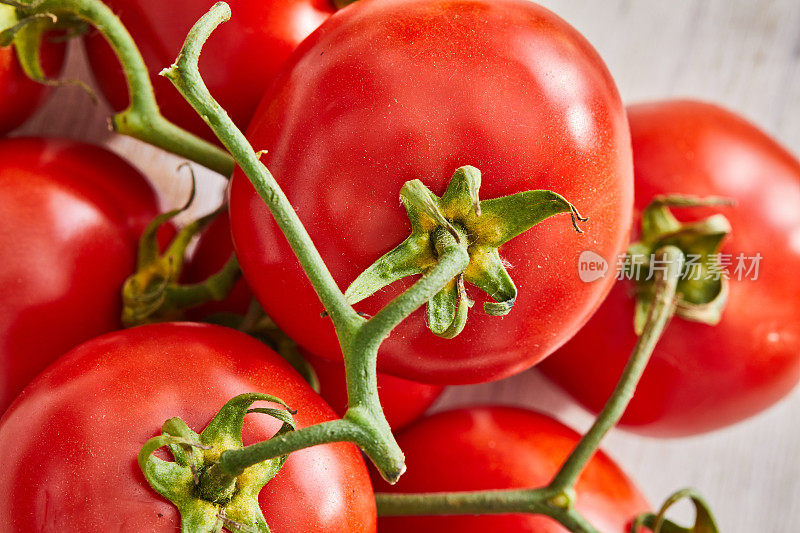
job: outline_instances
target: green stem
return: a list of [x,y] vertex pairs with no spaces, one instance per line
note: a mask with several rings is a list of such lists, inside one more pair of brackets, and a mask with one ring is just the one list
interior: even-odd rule
[[404,458],[383,415],[379,400],[375,365],[379,343],[396,324],[422,305],[445,284],[465,268],[469,260],[466,248],[453,240],[451,246],[444,250],[437,265],[427,274],[405,292],[396,298],[374,317],[359,327],[353,342],[348,348],[345,359],[348,378],[348,393],[350,405],[344,419],[311,426],[236,450],[225,451],[207,475],[212,479],[220,480],[217,484],[224,485],[242,473],[246,467],[301,449],[321,444],[343,441],[355,443],[371,457],[382,474],[391,482],[396,481],[404,471]]
[[341,337],[350,335],[363,320],[351,307],[338,287],[289,201],[267,168],[263,165],[243,134],[235,125],[221,106],[214,100],[203,81],[198,68],[199,55],[205,42],[216,27],[230,18],[231,13],[228,5],[221,2],[215,5],[191,30],[175,63],[160,74],[168,78],[210,127],[238,163],[270,210],[278,225],[286,237]]
[[535,489],[489,491],[472,491],[449,493],[425,493],[399,494],[377,493],[376,500],[379,516],[448,515],[507,514],[520,513],[542,514],[554,519],[574,533],[600,533],[580,513],[571,508],[560,507],[550,503],[559,498],[559,493],[547,488]]
[[584,468],[599,446],[600,442],[610,429],[619,421],[633,396],[637,385],[647,365],[657,343],[675,311],[676,301],[676,289],[685,258],[681,250],[673,246],[665,246],[655,253],[665,268],[655,273],[655,284],[653,301],[647,317],[644,329],[624,370],[611,396],[591,427],[575,447],[549,486],[554,489],[563,490],[573,487]]
[[32,2],[26,3],[32,13],[52,13],[56,15],[73,15],[97,28],[105,37],[117,55],[125,75],[130,97],[130,107],[113,117],[110,122],[115,131],[141,140],[198,163],[225,176],[231,176],[234,166],[232,158],[221,149],[170,122],[160,113],[146,65],[132,37],[113,11],[99,0],[45,0],[40,3]]
[[466,248],[466,244],[457,243],[449,233],[442,232],[449,240],[449,244],[439,256],[437,264],[411,287],[388,304],[366,323],[358,334],[358,340],[367,340],[376,344],[374,348],[398,325],[414,311],[427,302],[451,280],[466,269],[469,263],[470,258]]
[[199,55],[205,42],[216,27],[230,17],[230,7],[220,1],[193,27],[175,63],[163,72],[211,128],[233,156],[266,204],[286,238],[333,322],[342,348],[347,375],[349,407],[344,419],[306,428],[238,451],[225,452],[220,468],[230,475],[243,465],[280,456],[295,450],[329,442],[348,441],[357,444],[372,460],[383,476],[390,482],[396,481],[405,469],[403,454],[395,440],[381,408],[378,396],[376,365],[378,346],[395,326],[444,287],[448,281],[466,268],[469,260],[465,247],[454,241],[444,248],[437,266],[370,320],[366,320],[357,314],[336,284],[296,213],[269,170],[260,161],[258,155],[206,88],[198,70]]
[[606,405],[591,428],[581,439],[548,486],[535,489],[503,490],[439,493],[395,494],[376,494],[379,515],[403,516],[416,515],[453,515],[527,513],[543,514],[551,517],[575,533],[597,533],[596,529],[574,508],[574,485],[586,465],[597,449],[602,438],[618,421],[630,401],[658,340],[675,311],[677,282],[684,262],[684,255],[677,247],[667,246],[656,252],[665,269],[655,273],[655,297],[647,319],[645,330],[639,339],[616,387]]
[[236,256],[232,255],[223,268],[202,282],[192,284],[180,285],[176,287],[167,289],[168,296],[166,300],[177,309],[188,309],[212,301],[222,301],[229,295],[234,285],[238,280],[241,273]]
[[380,473],[390,483],[396,482],[405,470],[404,456],[393,436],[380,404],[377,379],[377,357],[380,344],[398,324],[442,289],[447,283],[465,269],[470,261],[466,246],[458,243],[450,236],[451,245],[444,250],[435,266],[411,287],[394,299],[373,317],[361,325],[349,344],[344,347],[344,358],[349,406],[344,418],[369,429],[372,438],[363,443],[362,448],[372,459],[379,458],[385,463],[379,466]]
[[339,442],[350,442],[358,444],[365,440],[366,434],[363,428],[347,420],[339,419],[276,435],[265,441],[253,444],[237,450],[229,450],[222,453],[218,462],[211,468],[216,468],[224,475],[235,477],[241,475],[246,468],[264,461],[282,456],[291,452],[318,445]]

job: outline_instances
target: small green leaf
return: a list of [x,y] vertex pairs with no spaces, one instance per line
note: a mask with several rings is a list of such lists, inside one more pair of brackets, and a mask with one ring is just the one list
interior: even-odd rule
[[508,314],[514,305],[517,295],[517,289],[501,260],[497,249],[485,247],[481,249],[474,249],[472,255],[472,261],[465,272],[466,281],[478,287],[496,301],[484,303],[484,310],[488,315],[501,316]]
[[438,199],[420,180],[412,180],[405,183],[401,189],[400,196],[401,200],[407,211],[412,222],[412,227],[415,223],[419,228],[432,229],[438,226],[444,227],[453,232],[451,224],[440,211]]
[[573,225],[577,232],[583,233],[576,222],[587,220],[579,214],[574,206],[559,194],[546,190],[533,190],[494,199],[485,200],[481,202],[482,215],[482,224],[492,230],[479,233],[477,243],[485,246],[498,247],[550,217],[562,213],[570,213]]
[[479,191],[481,183],[481,171],[471,166],[465,166],[457,169],[440,201],[441,210],[447,213],[451,219],[466,219],[480,216],[482,212],[481,203],[479,199]]
[[467,318],[469,309],[472,305],[472,301],[467,297],[463,281],[463,275],[451,281],[428,302],[428,320],[431,331],[438,336],[449,339],[453,338],[463,331]]
[[0,4],[0,33],[1,33],[17,24],[18,20],[16,10],[13,6],[5,4]]
[[405,277],[423,273],[424,269],[435,262],[429,234],[412,234],[404,242],[381,257],[355,279],[344,293],[349,303],[354,304],[368,297],[394,282]]
[[671,212],[670,207],[686,208],[697,207],[728,206],[733,205],[733,201],[729,199],[715,196],[701,197],[675,194],[677,195],[661,195],[655,196],[642,213],[642,224],[641,239],[646,243],[652,244],[663,235],[678,231],[684,226]]
[[[196,192],[196,181],[193,171],[191,174],[191,188],[189,196],[186,202],[180,207],[160,214],[153,218],[143,231],[139,241],[139,246],[137,258],[137,268],[142,269],[147,267],[158,260],[160,254],[159,245],[157,237],[158,230],[165,224],[180,214],[186,211],[192,205]],[[196,230],[189,235],[178,235],[170,247],[172,249],[177,249],[175,242],[179,241],[184,242],[191,239],[198,230]]]
[[[86,28],[86,24],[76,17],[65,15],[60,18],[51,13],[44,12],[25,15],[16,26],[4,30],[0,35],[0,46],[7,46],[13,42],[20,65],[27,76],[38,83],[51,86],[61,86],[70,85],[80,87],[96,104],[99,100],[93,89],[87,84],[81,80],[75,79],[61,80],[48,78],[42,67],[40,57],[41,43],[47,33],[49,39],[54,40],[47,32],[62,30],[59,39],[63,40],[67,37],[78,34],[82,30]],[[28,7],[34,7],[32,2]]]
[[[122,291],[123,306],[122,321],[127,328],[147,323],[182,320],[184,311],[210,301],[220,301],[226,297],[240,277],[241,273],[236,255],[232,255],[220,270],[202,282],[185,284],[179,282],[183,269],[188,248],[194,237],[225,209],[225,205],[183,227],[174,238],[165,252],[161,254],[158,232],[168,222],[189,208],[195,196],[195,177],[192,171],[191,192],[185,204],[181,207],[158,215],[146,227],[139,240],[136,272],[126,279]],[[178,168],[186,166],[191,170],[187,163]]]
[[[719,533],[718,526],[705,500],[693,489],[687,488],[676,492],[667,499],[657,514],[646,513],[637,517],[631,528],[631,533],[637,533],[642,526],[646,527],[655,533]],[[692,527],[682,527],[665,518],[666,512],[677,502],[685,498],[691,499],[696,511],[695,522]]]
[[220,301],[226,298],[235,284],[241,276],[241,272],[236,255],[233,254],[220,270],[201,282],[188,284],[172,283],[167,283],[164,289],[164,300],[170,305],[165,311],[172,308],[179,309],[187,309],[211,301]]
[[673,245],[681,249],[688,260],[693,260],[685,265],[685,272],[680,281],[677,289],[683,302],[700,305],[707,304],[717,299],[722,291],[723,272],[718,260],[715,256],[720,250],[723,241],[732,231],[731,225],[723,215],[714,215],[697,223],[686,224],[678,231],[667,235],[659,240],[658,246]]
[[[268,394],[252,393],[245,393],[237,396],[228,401],[220,410],[214,418],[200,434],[201,443],[228,449],[242,448],[242,430],[245,416],[253,403],[257,401],[265,401],[278,404],[290,411],[289,407],[279,398]],[[293,422],[287,422],[280,418],[285,424],[290,423],[293,427]]]
[[196,452],[199,449],[207,449],[207,446],[200,444],[200,436],[189,428],[188,426],[182,419],[175,417],[166,421],[162,427],[162,435],[170,435],[182,439],[186,442],[192,443],[191,447],[180,443],[172,443],[168,444],[176,463],[181,466],[189,467],[196,473],[202,466],[203,459],[201,454]]
[[187,493],[193,489],[195,481],[194,473],[188,465],[163,460],[154,456],[153,453],[164,446],[201,447],[201,443],[172,435],[162,434],[147,441],[140,451],[138,457],[138,463],[147,481],[156,492],[173,502],[182,501]]

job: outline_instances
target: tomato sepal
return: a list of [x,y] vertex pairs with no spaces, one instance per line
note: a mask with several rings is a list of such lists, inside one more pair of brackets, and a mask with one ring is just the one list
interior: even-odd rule
[[123,306],[122,321],[126,328],[151,323],[183,319],[183,311],[211,301],[220,301],[227,297],[241,274],[235,254],[230,258],[220,270],[202,282],[188,284],[179,282],[184,266],[188,246],[196,235],[221,213],[224,206],[186,225],[177,234],[164,252],[160,251],[159,230],[190,207],[195,195],[195,181],[192,175],[192,190],[188,200],[183,206],[156,216],[142,233],[139,243],[136,272],[126,279],[122,291]]
[[[181,532],[219,532],[224,527],[232,530],[268,533],[269,529],[258,503],[258,493],[278,472],[286,461],[287,455],[260,462],[234,472],[224,471],[219,462],[225,451],[243,449],[242,430],[245,416],[249,413],[267,414],[283,422],[275,437],[294,430],[293,411],[280,399],[269,394],[249,393],[237,396],[226,403],[203,431],[197,435],[181,418],[171,418],[164,423],[161,434],[147,441],[141,449],[138,458],[139,465],[147,481],[154,490],[176,505],[181,516]],[[159,459],[154,453],[161,447],[169,447],[174,461]],[[278,404],[281,408],[251,407],[256,400]]]
[[402,187],[400,197],[412,227],[411,234],[399,245],[378,259],[352,282],[344,294],[351,304],[355,304],[394,282],[407,276],[424,274],[433,267],[446,244],[443,239],[449,238],[466,247],[470,257],[468,267],[428,302],[428,326],[433,333],[443,338],[454,338],[464,329],[469,308],[474,304],[466,294],[465,282],[483,290],[493,301],[483,302],[484,311],[490,316],[502,316],[510,312],[517,297],[517,290],[498,252],[499,247],[548,218],[561,213],[569,213],[576,232],[583,233],[577,223],[586,220],[570,202],[557,193],[546,190],[527,191],[499,198],[480,200],[481,171],[471,166],[463,166],[456,170],[444,194],[439,198],[419,180],[408,181]]
[[[80,87],[96,105],[99,101],[94,91],[89,85],[78,79],[55,79],[47,76],[41,61],[41,49],[45,38],[52,42],[65,41],[87,32],[87,25],[78,18],[68,14],[56,15],[47,11],[41,12],[32,11],[39,5],[35,2],[30,4],[4,1],[0,7],[0,47],[14,46],[19,63],[27,77],[38,83],[49,86],[59,86],[70,85]],[[58,32],[55,36],[52,32]]]
[[696,222],[682,223],[671,212],[670,207],[702,207],[731,205],[730,199],[715,197],[701,198],[683,195],[657,196],[642,212],[641,238],[628,248],[624,274],[636,283],[636,303],[634,315],[634,328],[637,335],[641,334],[653,297],[652,271],[665,268],[654,261],[654,251],[668,244],[679,248],[687,259],[677,286],[678,297],[675,314],[684,319],[711,325],[719,323],[728,298],[729,284],[720,264],[719,253],[723,243],[731,231],[731,224],[723,214],[715,214]]
[[[645,513],[638,516],[631,526],[631,533],[639,533],[641,527],[645,527],[656,533],[719,533],[719,528],[709,506],[702,496],[693,488],[685,488],[674,493],[668,498],[657,513]],[[675,503],[687,497],[692,501],[696,513],[694,525],[688,528],[680,526],[665,518],[666,513]]]

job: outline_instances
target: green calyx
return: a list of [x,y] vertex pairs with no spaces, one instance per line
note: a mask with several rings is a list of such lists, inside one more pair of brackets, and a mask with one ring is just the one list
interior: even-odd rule
[[428,325],[432,332],[444,338],[453,338],[465,327],[469,308],[474,304],[467,296],[465,282],[478,287],[494,300],[483,303],[484,310],[488,315],[501,316],[509,313],[517,297],[517,289],[507,271],[498,250],[502,245],[546,219],[560,213],[569,213],[576,231],[581,232],[576,222],[585,220],[571,203],[555,192],[544,190],[527,191],[495,199],[479,200],[481,173],[476,167],[465,166],[456,170],[444,194],[439,198],[418,180],[408,181],[401,190],[400,197],[411,222],[412,232],[406,240],[383,256],[356,278],[344,294],[351,304],[359,302],[395,281],[407,276],[424,274],[436,264],[440,253],[454,243],[465,246],[471,259],[467,267],[427,303]]
[[[657,514],[647,513],[639,516],[631,525],[630,533],[638,533],[643,526],[656,533],[718,533],[719,529],[707,503],[694,489],[687,488],[678,491],[670,496],[662,506]],[[676,503],[685,498],[690,498],[695,508],[695,524],[691,527],[682,527],[665,518],[667,511]]]
[[[87,31],[88,26],[78,18],[68,14],[57,15],[48,11],[41,12],[36,10],[40,2],[17,2],[13,0],[0,0],[0,47],[14,45],[18,60],[26,75],[36,82],[51,86],[70,85],[80,86],[96,103],[97,98],[93,90],[81,80],[57,80],[48,78],[41,65],[40,51],[43,40],[47,38],[53,40],[65,40],[82,35]],[[58,32],[54,36],[51,32]]]
[[[287,456],[255,463],[240,471],[228,472],[221,467],[220,458],[223,453],[243,448],[242,431],[244,418],[247,413],[268,414],[284,423],[276,436],[295,430],[291,410],[278,398],[264,394],[250,393],[240,395],[227,402],[200,435],[192,431],[181,418],[173,418],[166,421],[162,428],[162,434],[149,440],[140,450],[138,461],[145,478],[153,489],[176,505],[181,516],[181,531],[185,533],[216,533],[225,529],[233,531],[269,532],[269,528],[258,503],[258,493],[278,472],[285,462]],[[175,461],[166,461],[155,456],[153,452],[167,445]],[[250,408],[255,401],[264,401],[277,404],[283,408]]]
[[139,242],[136,272],[125,281],[122,291],[123,306],[122,321],[126,327],[181,319],[185,310],[213,300],[219,301],[227,297],[241,273],[234,254],[221,270],[201,283],[183,284],[179,282],[183,269],[187,249],[193,238],[219,214],[220,209],[185,226],[170,243],[165,252],[161,253],[158,240],[158,229],[188,208],[194,197],[194,181],[189,201],[183,207],[158,215],[145,229]]
[[685,223],[678,221],[670,211],[670,207],[690,207],[731,205],[731,200],[715,197],[701,198],[679,195],[657,196],[642,213],[641,239],[629,246],[624,275],[636,282],[637,298],[634,325],[637,334],[641,334],[653,297],[654,279],[653,272],[662,267],[654,257],[655,251],[669,244],[680,249],[686,258],[677,287],[676,315],[688,320],[714,325],[719,322],[728,297],[728,279],[720,260],[720,250],[722,243],[732,229],[728,219],[719,213],[697,222]]

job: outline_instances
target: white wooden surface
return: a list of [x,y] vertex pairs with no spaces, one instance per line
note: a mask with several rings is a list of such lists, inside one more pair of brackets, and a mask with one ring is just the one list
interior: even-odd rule
[[[584,33],[606,60],[627,102],[684,95],[718,101],[754,120],[796,153],[800,153],[800,28],[800,0],[540,0]],[[641,485],[655,506],[673,490],[689,484],[700,489],[712,504],[724,533],[800,533],[800,390],[793,395],[757,418],[710,435],[670,441],[648,439],[616,431],[610,435],[604,446]],[[93,107],[87,98],[74,88],[63,88],[20,133],[69,136],[107,144],[136,163],[158,186],[167,208],[181,204],[189,183],[174,176],[178,160],[130,139],[112,136],[105,128],[106,107]],[[585,429],[592,419],[533,370],[502,382],[450,389],[435,407],[439,409],[459,404],[494,403],[522,405],[550,412],[578,429]],[[218,198],[225,182],[212,174],[200,171],[201,195],[193,214],[207,211]],[[68,76],[89,79],[79,47],[74,47],[68,65]],[[677,516],[691,517],[689,507],[680,508]]]

